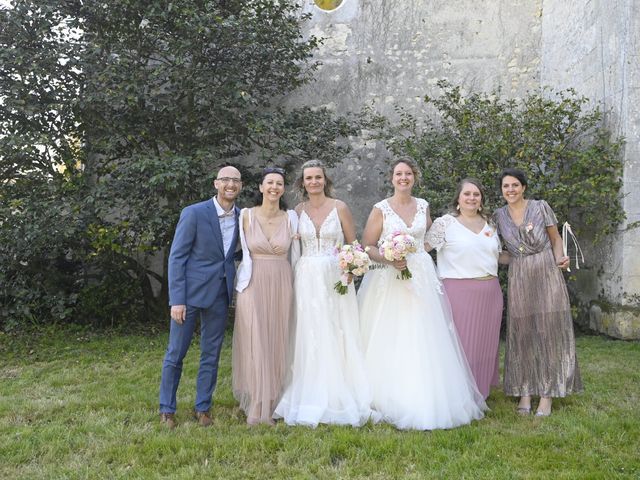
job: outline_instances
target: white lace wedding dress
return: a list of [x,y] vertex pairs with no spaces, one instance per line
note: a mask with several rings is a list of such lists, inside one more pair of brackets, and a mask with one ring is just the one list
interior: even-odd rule
[[359,335],[357,299],[352,285],[346,295],[340,295],[332,288],[341,276],[334,249],[344,241],[338,213],[335,207],[325,219],[318,233],[313,223],[305,211],[301,213],[298,230],[302,244],[302,254],[295,267],[295,332],[290,379],[274,414],[274,418],[283,418],[288,425],[301,424],[315,427],[319,423],[360,426],[371,417],[371,393],[366,377]]
[[406,261],[413,278],[405,280],[399,279],[399,271],[390,266],[370,270],[365,276],[358,294],[361,330],[367,371],[373,396],[372,407],[382,415],[382,419],[402,429],[430,430],[456,427],[483,417],[486,406],[478,390],[463,353],[453,323],[449,305],[436,273],[432,259],[423,249],[428,202],[417,198],[417,212],[410,227],[406,225],[385,199],[374,206],[382,211],[384,219],[382,238],[397,231],[411,234],[418,242],[418,251],[408,256]]

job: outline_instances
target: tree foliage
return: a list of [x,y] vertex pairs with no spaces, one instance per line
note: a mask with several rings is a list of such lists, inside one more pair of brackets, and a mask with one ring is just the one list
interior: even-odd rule
[[[185,205],[212,195],[212,181],[218,167],[229,161],[247,161],[255,168],[276,161],[286,167],[316,156],[334,164],[348,148],[339,138],[356,133],[356,118],[337,117],[324,109],[285,108],[283,96],[309,81],[316,66],[309,58],[320,40],[301,37],[299,8],[290,1],[117,0],[92,2],[16,0],[0,12],[0,192],[3,202],[1,222],[3,278],[0,299],[3,317],[13,322],[29,319],[60,320],[72,314],[93,321],[117,321],[139,315],[148,319],[161,319],[167,307],[165,258],[179,211]],[[250,189],[253,170],[243,167]],[[17,231],[26,240],[19,242],[10,239]]]
[[461,88],[443,81],[439,83],[441,94],[437,97],[425,97],[425,114],[421,119],[400,110],[400,123],[389,130],[385,138],[393,151],[411,156],[420,164],[423,177],[421,194],[429,199],[434,213],[439,215],[447,212],[458,181],[469,176],[479,178],[485,186],[488,204],[491,210],[503,205],[500,189],[497,183],[499,174],[506,167],[520,168],[529,175],[528,196],[543,198],[548,201],[561,221],[568,220],[577,232],[592,235],[598,240],[613,232],[624,218],[620,194],[622,179],[621,139],[616,139],[604,125],[601,110],[588,108],[588,99],[578,95],[573,91],[532,93],[520,100],[506,99],[499,92],[462,94]]

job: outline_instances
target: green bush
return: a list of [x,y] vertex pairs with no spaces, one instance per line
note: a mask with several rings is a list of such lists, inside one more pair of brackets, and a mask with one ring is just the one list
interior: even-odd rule
[[462,178],[470,176],[480,179],[486,188],[488,205],[492,210],[504,204],[498,184],[498,175],[505,167],[516,167],[525,171],[529,178],[528,196],[547,200],[554,210],[560,222],[569,221],[576,232],[598,240],[613,232],[624,218],[624,211],[621,205],[622,163],[620,151],[624,141],[614,137],[604,125],[602,111],[589,108],[589,100],[572,91],[532,93],[520,100],[506,99],[499,92],[462,94],[461,88],[442,81],[439,85],[442,94],[437,97],[425,97],[423,116],[411,115],[400,109],[400,121],[389,129],[385,139],[393,152],[412,156],[421,167],[423,178],[418,194],[430,200],[433,216],[446,213],[457,183]]
[[74,207],[75,193],[73,186],[36,176],[31,178],[24,178],[3,186],[0,196],[0,298],[0,327],[9,330],[17,328],[21,322],[40,323],[44,318],[51,322],[68,321],[73,312],[81,286],[77,278],[82,269],[82,258],[78,253],[82,248],[82,219]]

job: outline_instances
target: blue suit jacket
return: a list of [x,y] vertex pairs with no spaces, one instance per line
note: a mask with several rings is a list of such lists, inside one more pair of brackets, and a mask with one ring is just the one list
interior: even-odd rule
[[213,201],[209,200],[188,206],[182,210],[169,255],[168,269],[169,305],[188,305],[201,308],[211,307],[223,282],[226,286],[229,302],[232,298],[235,273],[234,259],[238,237],[239,209],[234,206],[236,225],[229,252],[225,255],[219,221]]

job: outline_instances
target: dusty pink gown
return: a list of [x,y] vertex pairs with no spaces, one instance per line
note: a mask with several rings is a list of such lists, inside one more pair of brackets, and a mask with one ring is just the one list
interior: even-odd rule
[[247,423],[271,423],[273,411],[281,396],[287,367],[286,356],[292,311],[293,291],[292,287],[293,273],[287,256],[291,243],[291,234],[288,218],[284,215],[280,226],[269,240],[251,211],[249,227],[245,234],[253,265],[250,283],[237,297],[232,351],[233,393],[247,417]]

